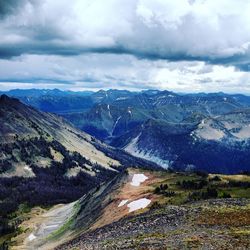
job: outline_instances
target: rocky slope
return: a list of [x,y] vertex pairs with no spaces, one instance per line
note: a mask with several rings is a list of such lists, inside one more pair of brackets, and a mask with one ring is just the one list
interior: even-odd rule
[[[219,249],[223,248],[230,249],[247,249],[249,245],[249,198],[250,178],[245,175],[230,176],[220,175],[203,175],[191,173],[172,173],[165,171],[151,171],[144,169],[129,169],[101,187],[93,189],[76,202],[73,209],[67,209],[69,214],[62,225],[52,228],[48,226],[57,224],[62,210],[66,210],[60,207],[47,212],[42,216],[34,216],[29,220],[21,225],[26,228],[23,234],[19,235],[13,242],[14,249],[40,249],[136,249],[161,249],[165,248],[178,249],[194,248],[203,249]],[[52,213],[54,218],[48,219]],[[49,228],[51,233],[47,234]],[[40,233],[45,232],[46,236]],[[72,206],[72,204],[64,206]]]
[[1,125],[0,130],[0,235],[10,234],[16,232],[20,219],[16,217],[16,213],[24,206],[30,208],[38,205],[43,206],[50,206],[61,203],[73,202],[92,189],[111,179],[128,166],[145,166],[149,168],[160,168],[156,164],[134,157],[127,153],[121,150],[113,148],[102,143],[91,136],[77,129],[60,117],[56,115],[39,111],[22,103],[17,99],[2,95],[0,98],[0,121]]
[[[118,166],[121,164],[117,161],[108,157],[101,151],[96,149],[93,145],[94,139],[87,134],[76,129],[61,118],[52,114],[40,112],[30,107],[23,104],[16,99],[12,99],[4,95],[0,96],[0,118],[1,126],[0,135],[2,147],[7,147],[11,144],[22,142],[26,142],[30,140],[34,140],[38,138],[47,142],[57,141],[60,144],[67,150],[71,152],[76,152],[80,154],[93,164],[97,164],[105,168],[110,168],[111,165]],[[50,149],[52,155],[54,156],[58,153],[54,147]],[[8,159],[8,155],[2,151],[1,159]]]
[[[249,220],[249,201],[235,199],[228,201],[223,200],[204,202],[200,202],[195,204],[182,206],[169,206],[158,209],[153,209],[146,213],[133,217],[127,218],[87,233],[68,243],[57,248],[58,249],[128,249],[209,249],[248,249],[250,245],[248,228]],[[213,220],[207,216],[216,213],[216,219]],[[234,216],[230,221],[226,216]],[[229,227],[234,228],[229,231]]]

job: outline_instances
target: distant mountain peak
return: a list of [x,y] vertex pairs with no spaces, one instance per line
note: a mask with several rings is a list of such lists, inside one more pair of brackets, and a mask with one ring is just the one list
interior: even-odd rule
[[21,102],[16,98],[9,97],[8,95],[4,94],[3,93],[0,97],[0,104],[3,105],[8,104],[6,105],[12,104],[10,105],[16,104]]

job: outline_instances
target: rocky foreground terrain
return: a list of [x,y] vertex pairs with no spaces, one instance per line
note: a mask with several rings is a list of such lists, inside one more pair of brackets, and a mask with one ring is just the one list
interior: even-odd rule
[[[24,232],[13,241],[13,249],[61,249],[65,250],[96,249],[249,249],[250,245],[250,201],[249,197],[250,177],[246,175],[205,175],[201,173],[175,173],[164,171],[157,171],[130,168],[111,181],[100,187],[92,190],[76,202],[69,216],[56,228],[51,228],[51,225],[58,225],[54,218],[61,217],[60,212],[62,208],[51,210],[40,216],[33,216],[30,221],[22,224]],[[46,237],[39,232],[45,229],[50,229],[50,233]],[[49,216],[53,210],[53,219]]]
[[249,249],[250,245],[249,231],[250,217],[250,204],[249,200],[243,199],[216,199],[178,206],[171,206],[171,205],[155,208],[145,213],[133,217],[129,217],[82,235],[74,240],[57,248],[58,249],[140,249]]

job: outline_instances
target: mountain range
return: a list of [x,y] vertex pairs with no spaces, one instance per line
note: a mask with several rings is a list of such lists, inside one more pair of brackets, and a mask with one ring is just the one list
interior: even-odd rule
[[[47,99],[74,104],[72,109],[57,113],[38,110],[33,103],[23,103],[31,97],[23,95],[19,99],[2,94],[0,100],[0,248],[40,250],[57,249],[162,249],[162,245],[177,249],[204,247],[210,249],[215,246],[227,249],[235,249],[239,245],[247,249],[250,245],[248,238],[249,208],[249,164],[250,111],[245,96],[242,102],[234,96],[226,96],[221,93],[210,95],[179,95],[171,92],[145,91],[138,93],[125,91],[112,90],[76,95],[69,93],[50,95],[32,94],[37,101]],[[75,111],[79,96],[93,101],[90,107]],[[240,175],[223,175],[240,172]]]
[[132,92],[124,90],[101,90],[97,92],[71,92],[55,90],[13,90],[7,94],[19,97],[23,102],[41,110],[56,113],[62,116],[76,127],[111,146],[122,149],[135,156],[155,162],[165,168],[186,169],[198,169],[210,172],[235,173],[249,169],[248,161],[249,157],[249,119],[250,97],[239,94],[212,93],[180,94],[168,91],[150,90],[138,92]]
[[76,200],[86,193],[92,188],[112,178],[119,172],[128,166],[142,166],[152,168],[160,168],[157,165],[142,159],[134,157],[124,151],[108,146],[80,130],[75,128],[63,118],[53,114],[39,111],[22,103],[17,99],[2,95],[0,98],[0,121],[1,125],[0,134],[0,176],[1,198],[0,207],[1,215],[7,214],[16,210],[21,202],[25,202],[30,205],[50,205],[62,202],[68,202]]

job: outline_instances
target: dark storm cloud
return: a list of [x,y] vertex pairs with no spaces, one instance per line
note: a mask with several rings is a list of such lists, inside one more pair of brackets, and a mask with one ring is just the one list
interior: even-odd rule
[[248,12],[250,8],[250,2],[240,0],[236,5],[235,0],[221,1],[192,1],[184,0],[180,4],[167,0],[158,0],[154,1],[144,0],[129,0],[125,1],[117,0],[98,1],[82,0],[74,0],[70,3],[65,0],[44,1],[38,0],[21,0],[17,1],[11,0],[6,1],[0,0],[0,15],[6,17],[0,24],[0,33],[3,38],[0,42],[0,58],[9,58],[25,54],[41,54],[71,56],[86,53],[98,53],[129,54],[143,59],[156,60],[160,59],[174,61],[204,61],[214,64],[234,65],[242,70],[249,70],[250,22]]
[[34,4],[38,3],[38,0],[0,0],[0,18],[3,18],[10,14],[16,13],[16,12],[20,11],[20,10],[25,4],[29,3],[33,5]]
[[15,12],[15,10],[21,6],[25,1],[26,0],[15,1],[17,0],[0,0],[0,17],[3,17],[13,12]]
[[69,82],[66,80],[52,79],[44,77],[45,78],[34,78],[31,77],[27,78],[20,78],[22,79],[16,78],[2,78],[1,77],[0,82],[5,83],[5,82],[14,83],[18,82],[19,83],[50,83],[54,83],[72,84],[72,82]]
[[215,91],[223,89],[228,90],[241,86],[244,91],[250,92],[250,14],[250,1],[242,0],[132,0],[43,0],[0,0],[0,88],[9,88],[8,83],[15,87],[18,82],[23,86],[29,86],[37,84],[41,87],[44,82],[51,84],[63,84],[77,88],[89,86],[97,88],[101,87],[116,86],[124,88],[170,88],[174,90],[185,91],[196,89],[202,91],[211,90]]
[[104,47],[94,48],[82,48],[78,46],[72,47],[67,46],[48,43],[39,44],[35,45],[34,42],[29,44],[23,44],[19,46],[14,46],[10,47],[8,46],[0,47],[0,58],[5,59],[10,59],[19,56],[23,54],[51,55],[70,56],[75,56],[86,53],[113,54],[121,55],[126,54],[135,56],[139,59],[156,60],[166,60],[175,62],[182,61],[203,61],[209,64],[216,64],[228,66],[232,65],[239,69],[243,71],[250,71],[250,57],[247,55],[232,56],[225,58],[212,58],[208,56],[192,56],[192,55],[176,53],[162,54],[156,52],[132,50],[121,46],[112,47],[108,48]]

